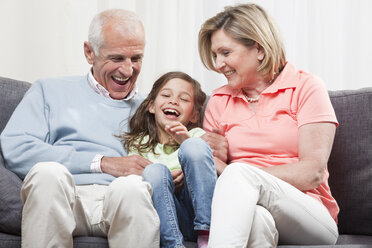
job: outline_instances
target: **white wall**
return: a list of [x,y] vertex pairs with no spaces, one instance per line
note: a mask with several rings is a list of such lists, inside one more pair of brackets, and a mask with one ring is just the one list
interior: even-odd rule
[[124,8],[135,11],[144,22],[147,38],[143,68],[137,83],[141,91],[148,92],[157,77],[170,70],[183,70],[198,79],[207,93],[226,82],[221,75],[205,70],[200,62],[197,49],[197,34],[203,21],[221,11],[225,5],[241,2],[255,2],[267,9],[279,26],[287,51],[287,58],[299,68],[309,71],[322,77],[329,89],[351,89],[372,86],[370,75],[371,67],[372,45],[372,1],[368,0],[265,0],[245,1],[223,0],[0,0],[0,76],[13,78],[33,82],[36,78],[85,74],[89,68],[83,54],[83,43],[86,39],[88,27],[91,19],[97,12],[114,7]]

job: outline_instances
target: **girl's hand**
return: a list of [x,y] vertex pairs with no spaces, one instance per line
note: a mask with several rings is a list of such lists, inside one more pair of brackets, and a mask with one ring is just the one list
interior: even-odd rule
[[178,122],[172,122],[165,126],[165,130],[168,134],[172,136],[175,141],[179,144],[180,144],[185,140],[191,137],[187,129],[182,123]]
[[175,187],[175,192],[177,193],[181,191],[183,187],[184,183],[184,178],[183,173],[181,169],[176,169],[178,170],[172,170],[171,173]]

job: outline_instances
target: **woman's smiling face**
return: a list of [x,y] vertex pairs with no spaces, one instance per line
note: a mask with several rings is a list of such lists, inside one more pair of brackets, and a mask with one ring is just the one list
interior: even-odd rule
[[257,71],[258,66],[260,65],[260,61],[264,58],[264,52],[260,49],[258,47],[257,43],[251,47],[247,47],[232,38],[222,29],[213,32],[211,39],[211,49],[214,56],[215,64],[216,69],[221,73],[224,74],[228,81],[230,87],[238,89],[243,88],[255,83],[257,78],[261,76]]

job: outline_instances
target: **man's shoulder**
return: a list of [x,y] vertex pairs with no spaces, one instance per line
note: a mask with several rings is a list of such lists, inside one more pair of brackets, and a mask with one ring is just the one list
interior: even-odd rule
[[63,86],[71,84],[82,83],[80,82],[85,82],[87,81],[87,77],[86,75],[84,76],[74,76],[56,77],[42,78],[37,80],[34,84],[39,84],[43,86],[47,86],[51,85],[56,86],[58,85]]

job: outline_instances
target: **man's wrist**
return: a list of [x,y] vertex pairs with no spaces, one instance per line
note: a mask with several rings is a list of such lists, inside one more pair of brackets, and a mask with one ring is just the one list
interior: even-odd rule
[[103,157],[103,155],[97,154],[93,159],[91,163],[91,172],[94,173],[102,173],[101,165],[101,161]]

